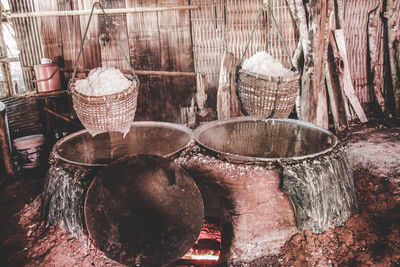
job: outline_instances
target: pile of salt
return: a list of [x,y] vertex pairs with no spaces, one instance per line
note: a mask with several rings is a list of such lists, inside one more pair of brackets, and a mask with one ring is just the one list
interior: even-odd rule
[[131,81],[126,78],[120,70],[113,68],[108,68],[104,67],[102,68],[98,68],[91,70],[87,78],[76,81],[75,85],[75,89],[80,93],[87,96],[102,96],[109,95],[121,92],[127,89],[131,85]]
[[242,66],[242,69],[245,70],[263,75],[278,77],[294,78],[296,75],[296,73],[284,67],[279,60],[273,58],[269,53],[265,52],[258,52],[253,56],[249,59],[245,60]]

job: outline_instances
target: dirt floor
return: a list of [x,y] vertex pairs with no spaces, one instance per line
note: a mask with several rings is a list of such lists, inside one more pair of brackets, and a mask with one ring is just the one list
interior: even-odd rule
[[[329,230],[322,234],[316,235],[307,231],[303,234],[297,234],[287,241],[278,256],[266,257],[247,266],[400,266],[400,127],[387,127],[375,122],[371,122],[366,125],[357,125],[353,127],[351,134],[342,138],[342,142],[345,146],[349,161],[353,169],[355,186],[357,191],[358,211],[350,218],[345,226]],[[57,227],[45,227],[40,215],[40,209],[41,201],[39,195],[42,189],[44,181],[44,171],[36,170],[27,173],[0,188],[0,266],[121,266],[109,259],[91,245],[83,244],[78,240]]]

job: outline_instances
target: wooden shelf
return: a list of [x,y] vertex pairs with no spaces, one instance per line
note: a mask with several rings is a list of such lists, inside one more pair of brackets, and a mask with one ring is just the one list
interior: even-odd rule
[[38,92],[33,95],[36,97],[44,98],[47,97],[56,97],[68,94],[68,91],[64,89],[59,90],[44,92]]

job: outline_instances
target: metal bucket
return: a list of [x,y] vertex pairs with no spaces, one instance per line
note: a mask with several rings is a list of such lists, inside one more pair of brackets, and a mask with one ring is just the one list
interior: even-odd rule
[[44,146],[45,140],[44,136],[41,134],[37,134],[35,135],[31,135],[18,138],[13,141],[18,157],[18,162],[23,169],[29,169],[34,168],[40,165],[42,161],[42,154],[44,150]]
[[61,88],[60,70],[58,65],[54,63],[51,63],[51,60],[47,59],[41,63],[45,62],[47,63],[36,65],[34,66],[34,70],[36,79],[31,81],[37,83],[37,88],[38,92],[47,92],[51,91],[60,90]]

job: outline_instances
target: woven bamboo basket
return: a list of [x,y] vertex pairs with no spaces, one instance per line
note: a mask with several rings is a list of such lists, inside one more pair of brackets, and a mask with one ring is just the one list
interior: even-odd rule
[[280,118],[287,118],[290,114],[294,106],[296,99],[299,86],[299,74],[292,78],[276,77],[262,75],[239,68],[237,75],[237,93],[241,105],[242,111],[245,115],[250,115],[254,117],[264,119],[269,117]]
[[83,48],[92,16],[95,8],[100,8],[104,17],[109,25],[113,25],[110,20],[103,7],[99,2],[94,2],[91,11],[78,55],[75,64],[74,70],[68,86],[69,91],[72,97],[73,105],[78,117],[83,125],[88,131],[93,136],[100,133],[107,132],[121,132],[125,135],[128,133],[133,122],[137,106],[137,100],[139,84],[139,80],[133,70],[128,56],[122,48],[115,34],[115,30],[111,26],[111,32],[113,37],[116,41],[124,57],[130,68],[132,75],[126,76],[131,82],[131,85],[122,92],[101,96],[89,96],[79,93],[75,87],[75,78],[77,71],[79,61]]
[[75,89],[75,83],[70,83],[70,93],[72,97],[73,105],[78,117],[85,128],[93,135],[94,135],[104,132],[110,132],[114,131],[126,133],[128,132],[133,122],[137,107],[138,83],[135,79],[131,79],[132,82],[130,87],[119,93],[102,96],[87,96],[80,93]]
[[299,87],[300,75],[296,74],[294,78],[280,77],[276,77],[259,74],[242,69],[242,65],[252,39],[262,16],[267,8],[278,33],[279,38],[293,70],[295,69],[291,60],[291,57],[277,22],[274,16],[269,1],[260,6],[258,15],[240,61],[236,69],[236,90],[241,108],[244,115],[250,115],[257,118],[264,119],[269,117],[280,118],[287,118],[293,109],[296,99]]

